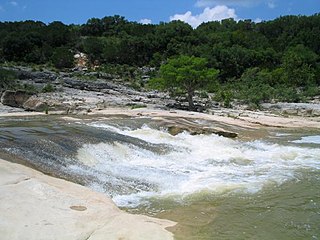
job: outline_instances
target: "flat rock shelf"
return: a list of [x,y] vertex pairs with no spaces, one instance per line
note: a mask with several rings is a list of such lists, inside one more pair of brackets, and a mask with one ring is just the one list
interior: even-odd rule
[[167,220],[156,219],[145,216],[128,214],[118,209],[111,200],[105,195],[91,191],[89,189],[73,183],[50,177],[21,165],[10,163],[4,160],[0,160],[0,234],[2,240],[10,240],[21,239],[28,240],[43,239],[52,240],[56,239],[63,240],[73,240],[88,239],[92,240],[105,239],[128,239],[132,240],[149,239],[173,239],[173,234],[164,229],[167,227],[175,225],[175,223]]

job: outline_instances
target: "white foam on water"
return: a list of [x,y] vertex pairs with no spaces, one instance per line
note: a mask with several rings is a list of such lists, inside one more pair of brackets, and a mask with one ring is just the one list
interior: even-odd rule
[[301,138],[301,139],[293,141],[291,142],[298,143],[307,143],[316,144],[320,144],[320,135],[316,135],[314,136],[306,136]]
[[[175,196],[185,196],[202,191],[221,193],[232,191],[245,191],[251,193],[259,191],[268,184],[280,184],[295,177],[295,171],[302,169],[320,169],[320,149],[296,147],[267,143],[262,141],[244,142],[215,135],[199,135],[193,136],[187,133],[183,133],[173,136],[166,132],[144,126],[140,129],[134,130],[123,130],[105,125],[105,129],[112,129],[118,133],[140,139],[150,143],[165,145],[171,150],[164,153],[158,153],[133,145],[119,142],[94,144],[86,144],[79,151],[79,160],[90,166],[109,173],[118,178],[128,179],[129,183],[136,188],[137,192],[114,196],[113,200],[120,206],[132,206],[137,205],[146,199],[154,196],[158,197]],[[149,190],[139,189],[140,185],[135,185],[135,181],[143,182],[152,186]],[[89,161],[84,160],[87,157]]]

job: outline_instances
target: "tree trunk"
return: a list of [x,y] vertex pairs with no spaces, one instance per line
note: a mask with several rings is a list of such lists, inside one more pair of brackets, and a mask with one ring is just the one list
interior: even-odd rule
[[195,109],[194,103],[193,100],[193,92],[188,91],[187,99],[189,104],[189,110],[191,111]]

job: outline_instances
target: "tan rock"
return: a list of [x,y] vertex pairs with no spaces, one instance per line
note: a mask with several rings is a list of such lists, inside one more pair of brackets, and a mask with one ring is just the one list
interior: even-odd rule
[[8,90],[4,92],[1,97],[1,102],[2,104],[14,107],[22,107],[25,102],[32,96],[24,91],[10,91]]
[[41,100],[36,98],[37,97],[31,97],[23,104],[23,108],[29,111],[44,111],[48,108],[48,104],[45,102]]
[[13,240],[17,239],[32,240],[44,239],[49,240],[53,239],[62,240],[85,239],[96,240],[101,239],[105,240],[120,239],[173,239],[173,234],[165,230],[166,227],[172,226],[176,223],[166,220],[162,220],[140,215],[132,215],[119,210],[114,204],[106,195],[94,192],[89,189],[82,186],[59,179],[52,178],[29,168],[19,165],[0,160],[0,235],[2,240]]

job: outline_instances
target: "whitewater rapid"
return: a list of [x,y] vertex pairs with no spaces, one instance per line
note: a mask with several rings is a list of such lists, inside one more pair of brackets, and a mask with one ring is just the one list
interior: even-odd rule
[[[153,197],[162,198],[168,197],[182,199],[187,196],[204,192],[222,194],[230,192],[238,192],[255,193],[271,184],[280,184],[296,178],[296,173],[305,169],[320,169],[320,149],[307,147],[284,145],[259,141],[246,142],[239,140],[230,139],[215,135],[191,135],[185,132],[172,137],[166,130],[153,129],[145,125],[137,129],[124,128],[112,126],[102,123],[91,123],[89,126],[113,132],[145,142],[145,146],[138,145],[131,143],[116,141],[108,143],[85,144],[78,150],[77,159],[89,168],[98,170],[103,182],[106,175],[110,176],[107,181],[118,181],[117,185],[121,185],[120,178],[128,191],[113,191],[112,195],[113,199],[118,206],[134,207]],[[92,188],[103,191],[98,185],[93,185]],[[152,148],[148,148],[148,144],[152,144]],[[306,138],[303,138],[304,143]]]

